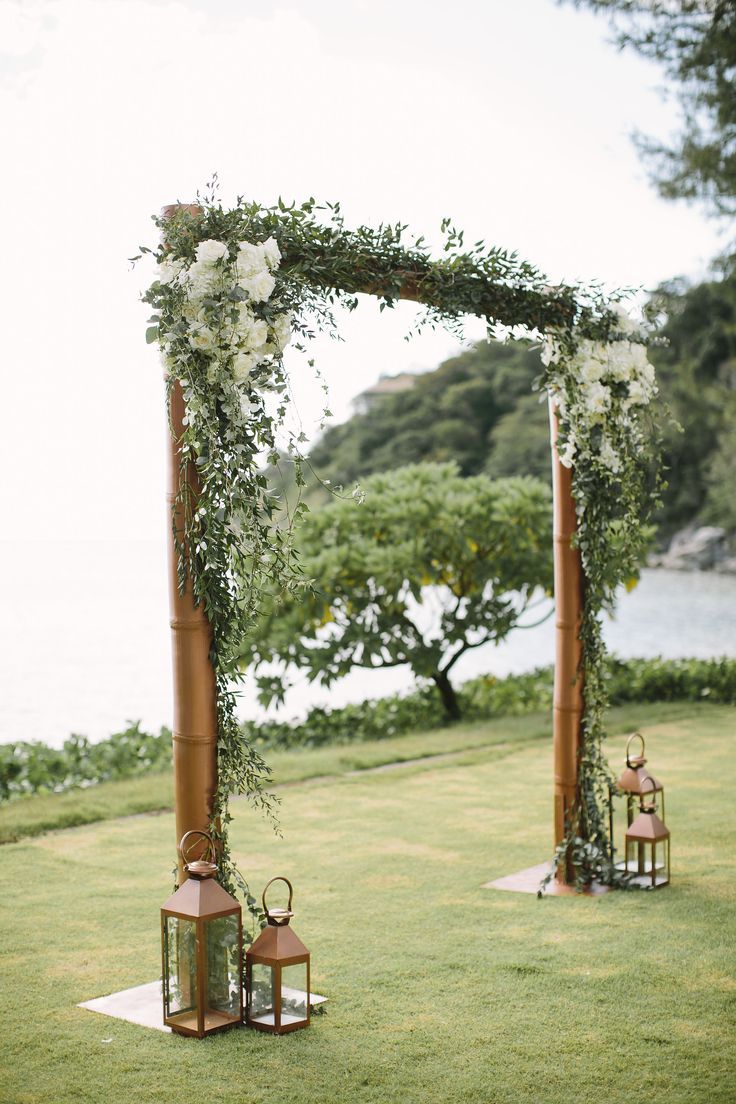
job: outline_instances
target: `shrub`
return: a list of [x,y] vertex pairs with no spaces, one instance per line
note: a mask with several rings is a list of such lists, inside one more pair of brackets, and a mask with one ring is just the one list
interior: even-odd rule
[[139,722],[130,722],[126,729],[96,743],[81,735],[73,734],[66,740],[61,749],[53,749],[39,742],[22,742],[0,745],[0,800],[16,795],[45,791],[60,792],[71,788],[148,772],[171,763],[171,731],[163,726],[157,736],[141,730]]
[[608,691],[612,704],[639,701],[707,700],[712,702],[736,704],[736,661],[731,659],[658,659],[635,659],[623,661],[615,658],[609,659]]
[[[142,731],[138,722],[105,740],[93,744],[84,736],[72,735],[59,750],[31,742],[0,745],[0,799],[42,791],[61,791],[110,779],[123,778],[168,766],[171,760],[171,731],[163,727],[158,736]],[[248,721],[242,726],[246,736],[262,749],[288,750],[387,739],[410,732],[440,728],[448,723],[446,713],[429,683],[413,691],[335,708],[313,706],[302,721]],[[612,706],[635,701],[703,701],[736,704],[736,659],[614,659],[608,660],[608,690]],[[500,679],[485,675],[466,682],[459,690],[464,719],[477,722],[497,717],[552,710],[553,669],[549,667]]]

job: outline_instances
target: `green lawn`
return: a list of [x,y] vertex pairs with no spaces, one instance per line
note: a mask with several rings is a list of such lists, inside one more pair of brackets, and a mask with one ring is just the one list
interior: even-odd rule
[[[680,705],[620,713],[613,729],[645,720],[650,763],[667,787],[668,818],[673,836],[673,885],[656,893],[611,893],[599,899],[537,897],[481,889],[482,882],[543,860],[550,849],[551,749],[527,717],[516,742],[479,740],[445,759],[283,787],[282,840],[241,802],[233,826],[235,852],[255,888],[279,872],[295,881],[296,929],[313,952],[313,988],[330,996],[329,1011],[307,1030],[278,1039],[239,1029],[201,1042],[170,1037],[76,1008],[77,1001],[154,979],[159,971],[158,908],[168,894],[174,829],[171,813],[111,820],[3,846],[5,885],[2,900],[3,1049],[0,1100],[13,1104],[38,1103],[288,1104],[395,1104],[576,1101],[730,1104],[736,1099],[736,979],[734,975],[736,860],[734,708]],[[369,755],[368,745],[321,751],[321,775],[342,769],[336,756]],[[624,753],[621,735],[610,739],[611,758],[618,767]]]
[[[368,769],[428,756],[457,755],[492,747],[504,753],[506,744],[518,746],[531,741],[549,740],[550,720],[548,715],[531,715],[523,717],[504,717],[492,722],[456,725],[449,728],[379,740],[299,751],[266,753],[278,785]],[[148,812],[159,812],[173,808],[173,788],[171,770],[72,790],[62,794],[40,794],[19,798],[0,804],[0,845],[47,831]],[[610,711],[611,732],[624,731],[654,718],[663,719],[693,714],[700,706],[690,703],[677,702],[623,707]]]

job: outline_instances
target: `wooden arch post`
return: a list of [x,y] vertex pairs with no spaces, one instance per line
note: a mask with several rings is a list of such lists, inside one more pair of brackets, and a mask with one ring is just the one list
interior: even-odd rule
[[[177,844],[187,830],[207,831],[211,819],[217,782],[217,743],[218,727],[215,673],[210,658],[212,631],[202,605],[195,605],[189,578],[183,594],[179,591],[175,538],[183,541],[185,521],[181,505],[177,505],[183,483],[188,484],[191,510],[195,509],[198,486],[197,474],[192,465],[182,472],[180,442],[184,429],[185,402],[179,381],[173,381],[169,409],[167,504],[168,510],[168,570],[173,679],[173,759],[176,838]],[[171,217],[180,205],[163,207],[163,217]],[[179,855],[179,882],[187,877]],[[184,205],[194,215],[201,210],[194,205]]]
[[[579,753],[583,707],[583,662],[582,645],[579,636],[583,610],[584,582],[580,551],[571,544],[577,527],[576,505],[572,490],[572,469],[561,464],[557,447],[558,423],[555,400],[549,399],[553,486],[554,596],[555,604],[555,652],[553,718],[554,795],[554,846],[562,842],[567,832],[569,815],[577,794]],[[571,883],[575,878],[569,855],[564,864],[558,864],[557,882]]]

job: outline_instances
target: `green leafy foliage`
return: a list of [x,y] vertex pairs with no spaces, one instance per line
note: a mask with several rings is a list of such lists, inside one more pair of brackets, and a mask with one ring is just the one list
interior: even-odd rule
[[[538,351],[521,342],[481,342],[418,378],[411,390],[374,398],[369,409],[326,431],[311,452],[311,464],[330,484],[348,486],[373,473],[411,462],[455,460],[465,476],[485,471],[489,476],[533,475],[548,481],[550,470],[547,405],[530,392],[531,382],[543,371]],[[663,425],[662,460],[667,482],[655,518],[660,540],[666,541],[676,529],[698,520],[736,531],[733,485],[736,443],[736,274],[690,286],[676,280],[660,287],[651,300],[661,320],[660,341],[648,350],[656,369],[661,398],[673,415]],[[305,494],[311,505],[323,502],[329,497],[317,481],[311,481]],[[478,401],[465,401],[467,396],[482,396]],[[465,434],[453,432],[462,423]]]
[[151,772],[171,763],[171,730],[163,726],[157,735],[142,730],[139,722],[133,722],[124,730],[96,743],[91,743],[86,736],[72,734],[58,750],[39,742],[18,742],[0,745],[0,801],[15,795],[47,791],[62,792],[71,788]]
[[720,280],[709,281],[690,287],[674,282],[659,289],[654,300],[665,318],[660,332],[664,343],[651,351],[663,396],[672,410],[675,420],[664,426],[663,455],[668,484],[657,518],[665,535],[698,517],[736,531],[736,519],[730,481],[735,453],[733,427],[736,422],[736,274],[732,271]]
[[259,676],[264,701],[283,698],[288,664],[327,685],[357,667],[373,669],[408,664],[417,676],[434,680],[449,716],[457,718],[461,709],[448,675],[467,650],[503,638],[519,623],[530,606],[541,604],[552,585],[551,499],[547,487],[534,480],[521,478],[493,482],[485,476],[462,478],[455,464],[421,464],[374,476],[365,482],[363,505],[341,498],[306,517],[298,535],[298,551],[305,574],[315,582],[309,594],[293,601],[275,594],[268,610],[246,639],[241,653],[244,663],[258,672],[266,665],[280,670]]
[[[545,406],[530,394],[532,381],[542,370],[538,352],[522,342],[490,342],[482,342],[443,363],[437,370],[418,376],[412,389],[378,397],[365,412],[355,415],[343,424],[329,427],[312,451],[310,459],[315,469],[336,484],[348,485],[371,474],[413,463],[455,461],[463,475],[474,475],[486,470],[493,475],[540,474],[538,470],[508,463],[502,454],[498,463],[489,464],[489,443],[493,451],[500,422],[515,411],[525,397],[536,415],[541,408],[541,433],[534,433],[535,442],[541,438],[546,463],[542,470],[547,477],[549,469],[549,438]],[[523,440],[527,438],[530,427],[524,426]],[[540,419],[534,419],[535,431]]]
[[725,408],[716,445],[709,457],[706,477],[707,487],[707,495],[703,515],[705,521],[725,528],[736,534],[736,495],[733,490],[736,485],[736,394],[732,394]]
[[[58,750],[37,742],[0,745],[0,796],[4,799],[35,793],[58,793],[110,780],[158,772],[171,763],[171,732],[163,728],[158,736],[141,731],[138,722],[123,732],[91,745],[85,737],[73,736]],[[431,684],[418,685],[413,691],[338,707],[313,706],[302,721],[246,721],[241,728],[247,740],[262,750],[287,751],[392,739],[413,732],[441,729],[448,725],[448,717]],[[605,681],[611,705],[630,703],[696,701],[736,705],[736,659],[620,659],[608,657],[605,668]],[[470,722],[551,711],[554,673],[551,667],[501,678],[485,675],[467,681],[457,689],[463,715]],[[79,747],[86,748],[80,760]]]
[[736,660],[726,658],[714,659],[685,658],[679,659],[664,659],[660,658],[623,660],[612,657],[607,662],[606,672],[608,695],[613,705],[637,701],[692,701],[705,700],[716,703],[736,704]]
[[619,46],[631,48],[643,56],[661,64],[667,79],[667,89],[679,99],[682,115],[682,129],[670,144],[640,136],[637,140],[642,152],[651,165],[653,178],[661,194],[667,198],[701,199],[718,215],[730,216],[736,213],[736,96],[733,77],[736,60],[736,7],[731,0],[677,0],[572,0],[578,6],[586,6],[610,15]]

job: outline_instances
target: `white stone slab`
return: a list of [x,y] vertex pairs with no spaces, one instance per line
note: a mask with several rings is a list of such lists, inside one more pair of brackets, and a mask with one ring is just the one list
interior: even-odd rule
[[[81,1002],[78,1007],[149,1028],[168,1033],[172,1030],[163,1024],[162,995],[162,985],[160,979],[139,986],[105,996]],[[312,1009],[326,1002],[326,997],[312,993],[310,997],[310,1005]],[[304,996],[303,992],[284,989],[285,993]]]
[[[483,884],[481,888],[533,894],[538,894],[543,880],[550,873],[552,866],[550,862],[545,862]],[[546,884],[543,896],[571,896],[598,897],[608,892],[609,888],[595,881],[580,894],[576,890],[574,886],[562,883],[553,878]]]

